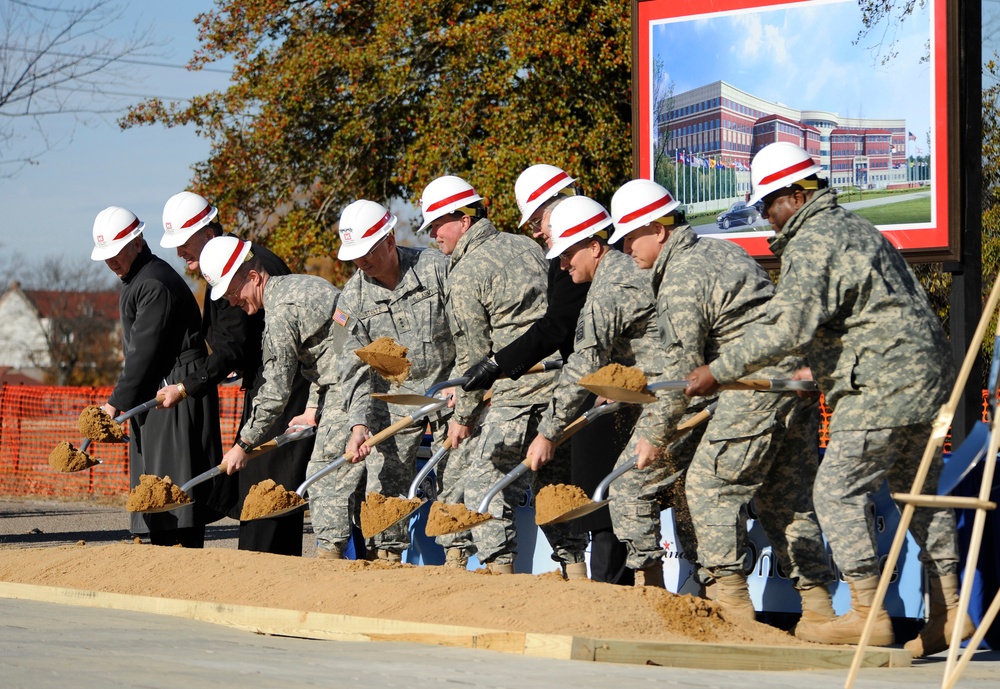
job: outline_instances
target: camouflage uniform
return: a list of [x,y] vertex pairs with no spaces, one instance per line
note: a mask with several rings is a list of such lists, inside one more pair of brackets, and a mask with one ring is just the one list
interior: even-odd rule
[[[264,287],[263,304],[266,313],[262,348],[264,381],[253,400],[251,418],[240,431],[240,436],[254,446],[265,440],[267,431],[284,409],[297,370],[313,384],[307,406],[321,407],[315,444],[307,471],[309,476],[343,452],[346,438],[338,445],[335,441],[345,426],[346,412],[339,400],[343,374],[341,351],[334,338],[332,317],[341,291],[324,279],[314,275],[270,276]],[[318,539],[323,542],[328,515],[318,503],[324,489],[333,483],[324,478],[311,486],[309,491],[311,520]]]
[[[547,265],[540,247],[528,237],[498,232],[489,219],[480,219],[460,238],[452,254],[448,286],[448,318],[456,349],[456,369],[461,371],[513,341],[546,311]],[[490,487],[523,460],[527,447],[535,434],[540,414],[554,394],[556,374],[552,372],[525,376],[516,381],[500,380],[492,387],[493,395],[477,441],[468,450],[468,468],[464,477],[465,505],[476,510]],[[523,492],[524,485],[513,485],[492,501],[489,510],[494,519],[472,531],[481,562],[512,563],[517,549],[510,500]],[[553,559],[563,563],[583,562],[586,538],[572,534],[568,525],[560,525],[543,529],[553,549]],[[456,389],[455,422],[466,425],[473,423],[484,391],[468,392]],[[568,482],[570,467],[567,448],[535,477],[539,485]]]
[[[423,394],[433,385],[447,378],[454,364],[454,348],[449,332],[445,309],[448,258],[436,250],[396,247],[400,269],[400,280],[394,289],[388,289],[359,270],[345,284],[334,319],[334,336],[345,341],[343,349],[356,366],[356,382],[348,404],[347,431],[359,424],[368,427],[373,434],[410,414],[415,408],[372,400],[369,394],[390,392],[389,382],[361,363],[352,353],[381,337],[389,337],[406,348],[411,367],[408,380],[392,386],[391,392]],[[424,435],[425,425],[419,422],[401,431],[376,446],[366,460],[343,468],[336,473],[336,486],[330,507],[334,520],[335,543],[342,551],[350,535],[350,521],[357,518],[360,503],[368,492],[377,492],[390,497],[406,495],[413,477],[417,453]],[[409,532],[405,521],[373,537],[376,548],[398,553],[409,547]],[[432,418],[438,442],[443,442],[445,425]]]
[[[927,441],[933,419],[947,398],[955,377],[950,348],[939,322],[913,272],[902,257],[870,222],[839,207],[831,190],[819,190],[770,242],[772,252],[783,260],[778,288],[760,324],[746,330],[741,340],[725,350],[709,368],[719,382],[728,382],[782,358],[786,352],[807,353],[814,377],[832,411],[830,441],[815,483],[816,510],[839,568],[850,581],[879,575],[875,543],[874,514],[869,496],[887,478],[891,490],[908,492],[919,462],[919,449]],[[958,559],[954,517],[952,510],[917,508],[910,528],[922,550],[920,558],[937,577],[957,573]],[[926,486],[935,486],[942,464],[938,455],[929,472]]]
[[[810,493],[818,459],[815,435],[818,421],[815,401],[800,400],[796,395],[742,391],[724,391],[719,394],[717,408],[693,454],[687,472],[685,489],[698,542],[699,562],[717,577],[749,570],[745,525],[749,500],[754,499],[762,525],[781,564],[798,589],[829,583],[834,578],[825,552]],[[664,347],[662,370],[665,379],[682,379],[693,368],[716,359],[721,349],[743,338],[749,324],[759,321],[775,287],[747,252],[731,242],[697,237],[688,225],[674,229],[652,267],[652,281],[657,301],[657,319]],[[689,406],[682,390],[662,390],[640,421],[638,429],[652,444],[662,447]],[[802,363],[798,359],[783,357],[759,375],[771,378],[789,378]]]

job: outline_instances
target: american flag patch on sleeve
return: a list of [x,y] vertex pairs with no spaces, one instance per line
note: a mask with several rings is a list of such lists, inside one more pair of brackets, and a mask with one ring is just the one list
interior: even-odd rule
[[346,327],[348,316],[342,311],[338,308],[336,308],[332,318],[334,322],[342,326]]

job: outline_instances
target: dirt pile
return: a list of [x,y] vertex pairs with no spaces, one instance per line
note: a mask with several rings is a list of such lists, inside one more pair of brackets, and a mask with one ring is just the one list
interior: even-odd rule
[[266,479],[251,487],[244,502],[240,517],[241,521],[245,521],[270,516],[277,512],[305,505],[305,500],[295,492],[286,489],[271,479]]
[[574,485],[556,484],[543,487],[536,496],[535,509],[535,518],[536,524],[545,524],[583,505],[591,504],[591,500],[581,488]]
[[406,380],[410,371],[411,363],[406,357],[409,349],[398,344],[391,337],[380,337],[371,343],[354,351],[357,356],[382,376],[391,382],[399,384]]
[[640,369],[633,367],[626,367],[616,363],[612,363],[596,371],[581,378],[579,382],[581,385],[610,386],[627,389],[636,392],[645,392],[647,387],[647,379],[645,375]]
[[435,501],[429,511],[425,532],[427,536],[432,537],[459,532],[493,518],[488,514],[483,514],[467,509],[463,504],[452,504]]
[[91,457],[85,452],[79,450],[66,440],[58,444],[50,454],[48,460],[51,467],[55,470],[61,472],[75,472],[84,470],[101,463]]
[[375,492],[369,492],[361,506],[360,517],[362,534],[365,538],[369,538],[385,530],[420,507],[424,501],[419,498],[408,499],[397,497],[387,497]]
[[67,546],[51,548],[5,549],[0,562],[0,581],[155,597],[192,600],[495,629],[604,638],[798,646],[803,644],[782,631],[754,622],[726,620],[715,603],[650,587],[625,587],[582,580],[564,580],[555,573],[538,576],[522,574],[496,576],[441,567],[368,562],[307,559],[227,549],[183,549],[126,543],[106,546]]
[[143,512],[158,511],[168,506],[187,504],[192,500],[167,476],[160,478],[154,475],[142,474],[140,478],[140,482],[130,493],[126,503],[126,509],[131,512]]
[[78,429],[83,436],[97,442],[121,442],[124,438],[124,431],[121,425],[106,413],[102,408],[91,405],[84,408],[78,420]]

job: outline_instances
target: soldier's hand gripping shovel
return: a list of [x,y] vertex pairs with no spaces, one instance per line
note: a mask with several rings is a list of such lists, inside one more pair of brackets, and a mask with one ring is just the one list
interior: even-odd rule
[[[483,515],[488,518],[478,520],[472,526],[476,526],[492,518],[488,511],[489,504],[496,495],[509,486],[530,469],[530,460],[525,459],[503,477],[490,487],[480,504],[476,513],[471,514]],[[616,402],[595,407],[589,410],[569,424],[555,443],[557,447],[565,442],[577,432],[600,416],[617,411],[623,403]],[[449,528],[425,532],[427,536],[432,537],[466,531],[471,525],[464,524],[464,520],[458,519],[454,525]]]
[[[146,513],[157,513],[171,510],[194,503],[187,494],[193,487],[221,475],[226,469],[226,462],[222,463],[192,478],[180,486],[180,494],[171,490],[171,500],[162,505],[148,506],[143,506],[139,509],[130,509],[128,511]],[[251,450],[247,455],[248,460],[255,458],[287,443],[314,436],[316,431],[316,426],[296,427],[283,434],[261,444]]]
[[[369,395],[374,399],[394,404],[413,406],[425,405],[436,399],[434,395],[446,388],[460,386],[469,381],[469,377],[460,377],[458,378],[444,381],[429,388],[426,395],[411,394],[373,393]],[[542,361],[527,370],[525,374],[539,373],[561,369],[563,364],[563,360]]]
[[[610,384],[603,384],[580,381],[581,386],[590,391],[607,399],[630,403],[648,403],[655,402],[656,398],[653,392],[660,389],[684,389],[689,385],[685,380],[669,380],[650,384],[641,390]],[[819,390],[814,381],[808,380],[773,379],[746,379],[721,385],[719,390],[754,390],[776,392],[818,392]]]
[[[607,505],[610,500],[606,498],[607,490],[612,482],[636,466],[638,459],[637,455],[618,467],[602,480],[595,490],[590,502],[563,513],[559,516],[537,524],[542,526],[570,521],[587,515]],[[708,420],[718,404],[714,403],[686,421],[678,425],[667,444],[675,442],[695,428]],[[662,485],[666,487],[674,482],[684,473],[685,469],[681,469],[668,477]]]
[[[244,521],[281,516],[306,507],[305,497],[307,490],[312,484],[340,468],[354,458],[353,454],[346,454],[308,477],[298,486],[294,494],[301,500],[290,506],[246,519]],[[372,436],[362,444],[366,447],[372,447],[385,440],[407,427],[446,407],[448,403],[447,399],[433,397],[431,402]]]
[[92,442],[102,442],[109,441],[120,442],[128,439],[120,424],[136,415],[154,408],[162,401],[163,397],[156,397],[113,418],[109,417],[106,412],[98,408],[85,419],[86,410],[81,415],[79,425],[87,427],[81,430],[86,436],[78,449],[73,447],[71,443],[65,441],[57,445],[49,457],[49,464],[58,471],[66,473],[77,472],[104,463],[91,457],[87,451]]

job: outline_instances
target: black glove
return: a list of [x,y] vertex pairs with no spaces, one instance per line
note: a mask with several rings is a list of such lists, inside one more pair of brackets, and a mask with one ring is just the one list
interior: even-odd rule
[[492,358],[488,358],[481,361],[469,368],[462,376],[469,378],[468,382],[462,385],[462,389],[468,392],[479,390],[485,390],[490,388],[502,372],[499,366]]

